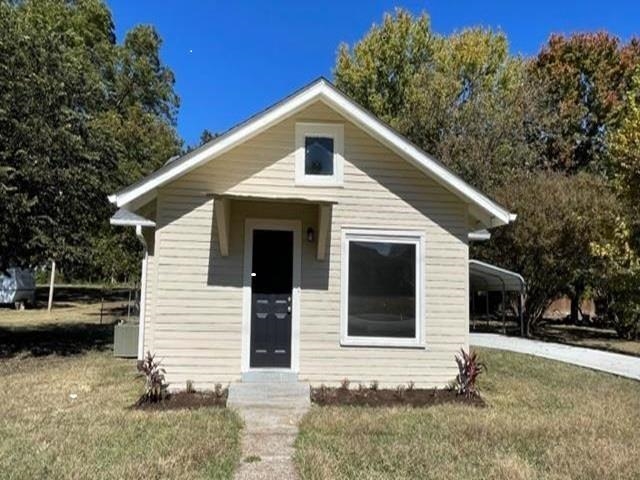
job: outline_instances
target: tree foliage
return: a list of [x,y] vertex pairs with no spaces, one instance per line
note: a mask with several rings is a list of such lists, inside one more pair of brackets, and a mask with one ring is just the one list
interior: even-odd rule
[[627,339],[637,339],[640,334],[640,264],[640,256],[632,241],[632,230],[623,218],[618,217],[616,226],[613,231],[613,235],[592,244],[592,252],[600,260],[603,267],[598,278],[601,290],[606,303],[606,315],[620,337]]
[[637,207],[640,203],[640,62],[636,69],[624,98],[624,102],[620,110],[618,127],[608,131],[608,142],[609,147],[608,166],[614,184],[621,196],[627,203],[633,214],[633,219],[636,226],[640,223],[640,213]]
[[518,212],[519,220],[509,227],[494,230],[492,241],[481,247],[479,252],[481,256],[522,274],[527,282],[525,309],[528,324],[534,327],[552,301],[578,288],[584,289],[588,286],[595,286],[603,266],[602,257],[593,251],[592,245],[605,241],[616,226],[616,219],[620,210],[617,200],[609,186],[601,179],[591,174],[581,173],[573,177],[557,172],[536,172],[517,177],[502,189],[497,199],[514,212]]
[[[20,2],[0,1],[0,167],[11,174],[8,180],[11,191],[2,207],[3,218],[0,251],[0,267],[12,264],[36,266],[55,258],[70,278],[100,277],[107,274],[91,247],[100,238],[119,239],[123,233],[113,231],[107,223],[112,210],[107,201],[107,195],[154,169],[179,150],[180,143],[174,128],[178,100],[173,89],[174,76],[159,58],[160,39],[152,27],[140,26],[132,29],[121,44],[116,43],[112,18],[106,6],[99,0],[28,0]],[[109,271],[121,277],[131,273],[127,261],[115,261]],[[129,254],[121,249],[123,257]]]
[[616,126],[619,110],[630,84],[633,72],[640,60],[640,42],[634,39],[627,44],[621,44],[619,39],[605,32],[575,34],[570,36],[552,35],[548,43],[529,64],[529,79],[543,93],[536,97],[540,105],[539,128],[539,139],[542,145],[542,166],[571,173],[586,169],[600,173],[604,172],[607,147],[606,135],[608,131]]
[[432,32],[427,14],[415,18],[405,11],[399,9],[394,16],[386,15],[381,25],[374,25],[367,35],[352,48],[345,45],[340,47],[334,72],[337,86],[409,138],[419,146],[455,170],[466,180],[482,190],[492,192],[511,174],[526,168],[534,162],[535,154],[527,140],[533,107],[523,59],[509,55],[507,38],[502,33],[478,28],[470,29],[445,37]]

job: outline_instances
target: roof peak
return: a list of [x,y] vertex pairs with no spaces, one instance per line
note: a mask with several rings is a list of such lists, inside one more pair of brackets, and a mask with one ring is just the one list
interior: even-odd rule
[[316,101],[321,100],[331,108],[366,132],[469,204],[471,214],[487,227],[503,225],[515,220],[515,216],[467,183],[438,161],[429,155],[342,92],[324,77],[320,76],[283,99],[228,130],[216,138],[175,160],[170,162],[138,182],[110,196],[109,200],[119,207],[144,199],[151,199],[155,194],[156,189],[224,153],[310,105]]

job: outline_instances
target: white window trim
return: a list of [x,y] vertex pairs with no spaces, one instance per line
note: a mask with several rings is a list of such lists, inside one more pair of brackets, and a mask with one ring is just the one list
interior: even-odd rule
[[[343,186],[344,154],[344,125],[333,123],[315,123],[297,122],[295,128],[295,184],[303,186]],[[333,175],[309,175],[305,174],[305,139],[308,137],[325,137],[332,138],[334,142],[333,168]]]
[[[367,229],[356,228],[342,228],[341,251],[341,346],[399,347],[420,348],[425,348],[424,332],[425,310],[424,250],[425,234],[420,231]],[[416,246],[416,320],[415,337],[408,339],[389,337],[361,337],[348,335],[348,295],[349,273],[349,241],[363,241],[401,243],[412,244]]]

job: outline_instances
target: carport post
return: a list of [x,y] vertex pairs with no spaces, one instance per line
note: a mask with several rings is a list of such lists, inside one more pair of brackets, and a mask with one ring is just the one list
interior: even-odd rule
[[521,290],[519,293],[519,315],[521,330],[521,336],[525,338],[525,330],[523,318],[523,306],[524,308],[523,301],[523,294]]
[[488,327],[490,323],[489,310],[489,290],[488,290],[484,293],[486,294],[485,298],[486,314],[487,325]]
[[476,331],[475,330],[475,322],[476,324],[475,315],[475,290],[471,295],[471,310],[472,326],[472,330]]
[[502,318],[503,330],[503,334],[506,335],[506,326],[505,311],[506,307],[505,302],[505,292],[506,288],[504,282],[505,281],[502,281],[503,285],[502,292]]

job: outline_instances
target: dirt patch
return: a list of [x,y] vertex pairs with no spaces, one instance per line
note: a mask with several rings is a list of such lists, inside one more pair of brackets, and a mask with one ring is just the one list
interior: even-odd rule
[[187,392],[180,392],[169,394],[161,401],[153,402],[145,402],[132,406],[133,409],[148,410],[170,410],[193,409],[207,407],[218,407],[222,408],[226,407],[228,392],[225,390],[221,395],[214,392],[197,392],[193,393]]
[[374,390],[369,388],[357,389],[333,388],[320,387],[311,389],[311,401],[319,406],[345,405],[379,407],[398,406],[426,407],[450,403],[456,403],[480,407],[487,406],[480,396],[470,397],[459,395],[454,390],[436,389],[413,389],[409,390],[379,389]]

